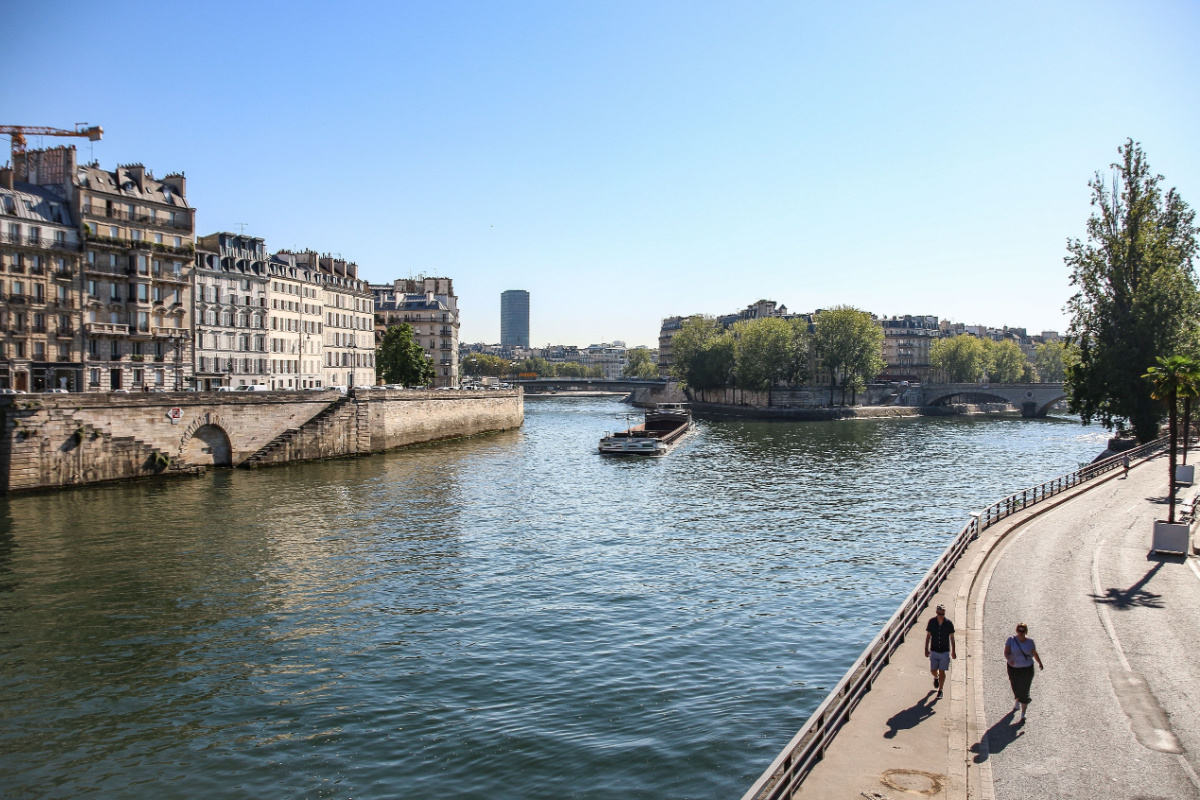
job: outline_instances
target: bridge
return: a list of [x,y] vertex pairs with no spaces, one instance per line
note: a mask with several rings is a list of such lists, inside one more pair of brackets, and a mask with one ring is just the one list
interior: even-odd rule
[[1051,405],[1066,398],[1063,383],[1011,384],[962,383],[958,384],[934,384],[921,387],[924,405],[934,406],[955,403],[1004,402],[1020,408],[1023,417],[1044,417]]
[[597,391],[630,392],[641,388],[662,389],[666,387],[668,382],[666,379],[614,379],[592,378],[532,378],[515,380],[515,384],[523,386],[529,392],[574,391]]

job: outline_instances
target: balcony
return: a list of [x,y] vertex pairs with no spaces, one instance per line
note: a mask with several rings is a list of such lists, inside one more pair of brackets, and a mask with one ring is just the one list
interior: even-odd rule
[[43,334],[47,333],[47,327],[44,325],[38,325],[34,324],[30,329],[32,333],[37,334]]
[[53,304],[61,308],[74,308],[75,304],[73,298],[60,298],[53,300]]
[[60,269],[53,270],[52,277],[56,279],[72,279],[76,273],[74,267],[67,267]]
[[77,330],[71,327],[66,328],[58,328],[55,333],[56,337],[68,338],[73,337]]
[[11,293],[6,298],[8,302],[13,303],[18,303],[22,304],[27,303],[28,299],[26,295],[22,294]]
[[154,326],[151,331],[151,335],[158,338],[162,338],[181,339],[187,337],[189,333],[188,329],[180,328],[170,328],[158,326]]
[[85,323],[85,330],[88,335],[107,335],[126,336],[130,334],[129,325],[125,324],[107,323]]
[[46,239],[39,236],[24,236],[0,232],[0,243],[4,243],[32,248],[70,251],[79,249],[78,243],[55,239]]
[[87,263],[85,266],[85,272],[107,275],[126,276],[130,274],[130,269],[126,266],[101,265],[97,263]]

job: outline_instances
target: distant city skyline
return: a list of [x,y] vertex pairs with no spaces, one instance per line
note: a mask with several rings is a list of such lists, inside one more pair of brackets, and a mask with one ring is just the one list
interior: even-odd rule
[[[1189,3],[1065,3],[1028,9],[997,6],[678,3],[581,5],[538,2],[515,5],[366,4],[344,8],[312,3],[146,5],[114,0],[99,14],[83,3],[8,5],[10,72],[0,86],[3,123],[68,127],[82,121],[104,126],[104,140],[78,144],[79,162],[144,163],[162,175],[185,170],[199,235],[247,228],[276,248],[313,249],[356,262],[365,281],[420,274],[453,276],[460,301],[463,341],[499,341],[495,298],[510,285],[536,287],[538,342],[653,344],[664,316],[722,312],[769,297],[801,312],[848,303],[881,316],[927,313],[969,324],[1066,330],[1063,307],[1073,291],[1063,259],[1068,238],[1085,236],[1092,173],[1106,174],[1126,136],[1142,142],[1152,167],[1194,207],[1200,203],[1200,158],[1193,141],[1200,124],[1200,5]],[[187,71],[147,68],[138,48],[106,48],[101,55],[62,42],[115,41],[132,29],[185,55]],[[344,41],[338,58],[246,60],[245,41],[228,33],[229,19],[303,54]],[[235,98],[252,98],[253,116],[274,124],[247,126],[244,114],[211,113]],[[79,85],[99,70],[105,75],[104,92],[48,90]],[[161,103],[119,103],[114,97],[168,97]]]

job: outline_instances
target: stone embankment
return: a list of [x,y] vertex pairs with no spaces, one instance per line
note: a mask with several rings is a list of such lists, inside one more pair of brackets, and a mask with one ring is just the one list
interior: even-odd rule
[[637,407],[653,408],[656,403],[686,402],[700,415],[717,418],[743,418],[800,421],[982,414],[1015,413],[1018,409],[1006,403],[957,403],[941,405],[895,404],[896,400],[917,401],[922,397],[919,389],[897,393],[897,388],[884,385],[872,385],[861,397],[862,405],[826,406],[829,390],[814,387],[782,388],[763,393],[732,388],[708,391],[683,391],[672,381],[662,388],[639,388],[630,395],[630,402]]
[[365,455],[409,445],[518,427],[523,423],[523,391],[458,392],[357,389],[344,396],[333,390],[251,393],[85,394],[16,395],[0,397],[0,492],[42,489],[166,474],[195,474],[210,466],[261,466],[319,459]]

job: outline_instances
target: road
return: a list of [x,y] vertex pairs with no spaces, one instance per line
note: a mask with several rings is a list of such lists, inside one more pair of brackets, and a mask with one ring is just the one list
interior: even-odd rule
[[[1035,798],[1200,798],[1200,574],[1194,558],[1148,556],[1152,520],[1165,517],[1166,459],[1162,456],[1025,525],[1006,541],[990,575],[984,608],[983,670],[988,752],[977,752],[975,761],[990,760],[996,800]],[[1023,724],[1014,716],[1003,656],[1003,644],[1018,622],[1026,622],[1046,667],[1035,676],[1028,719]]]

